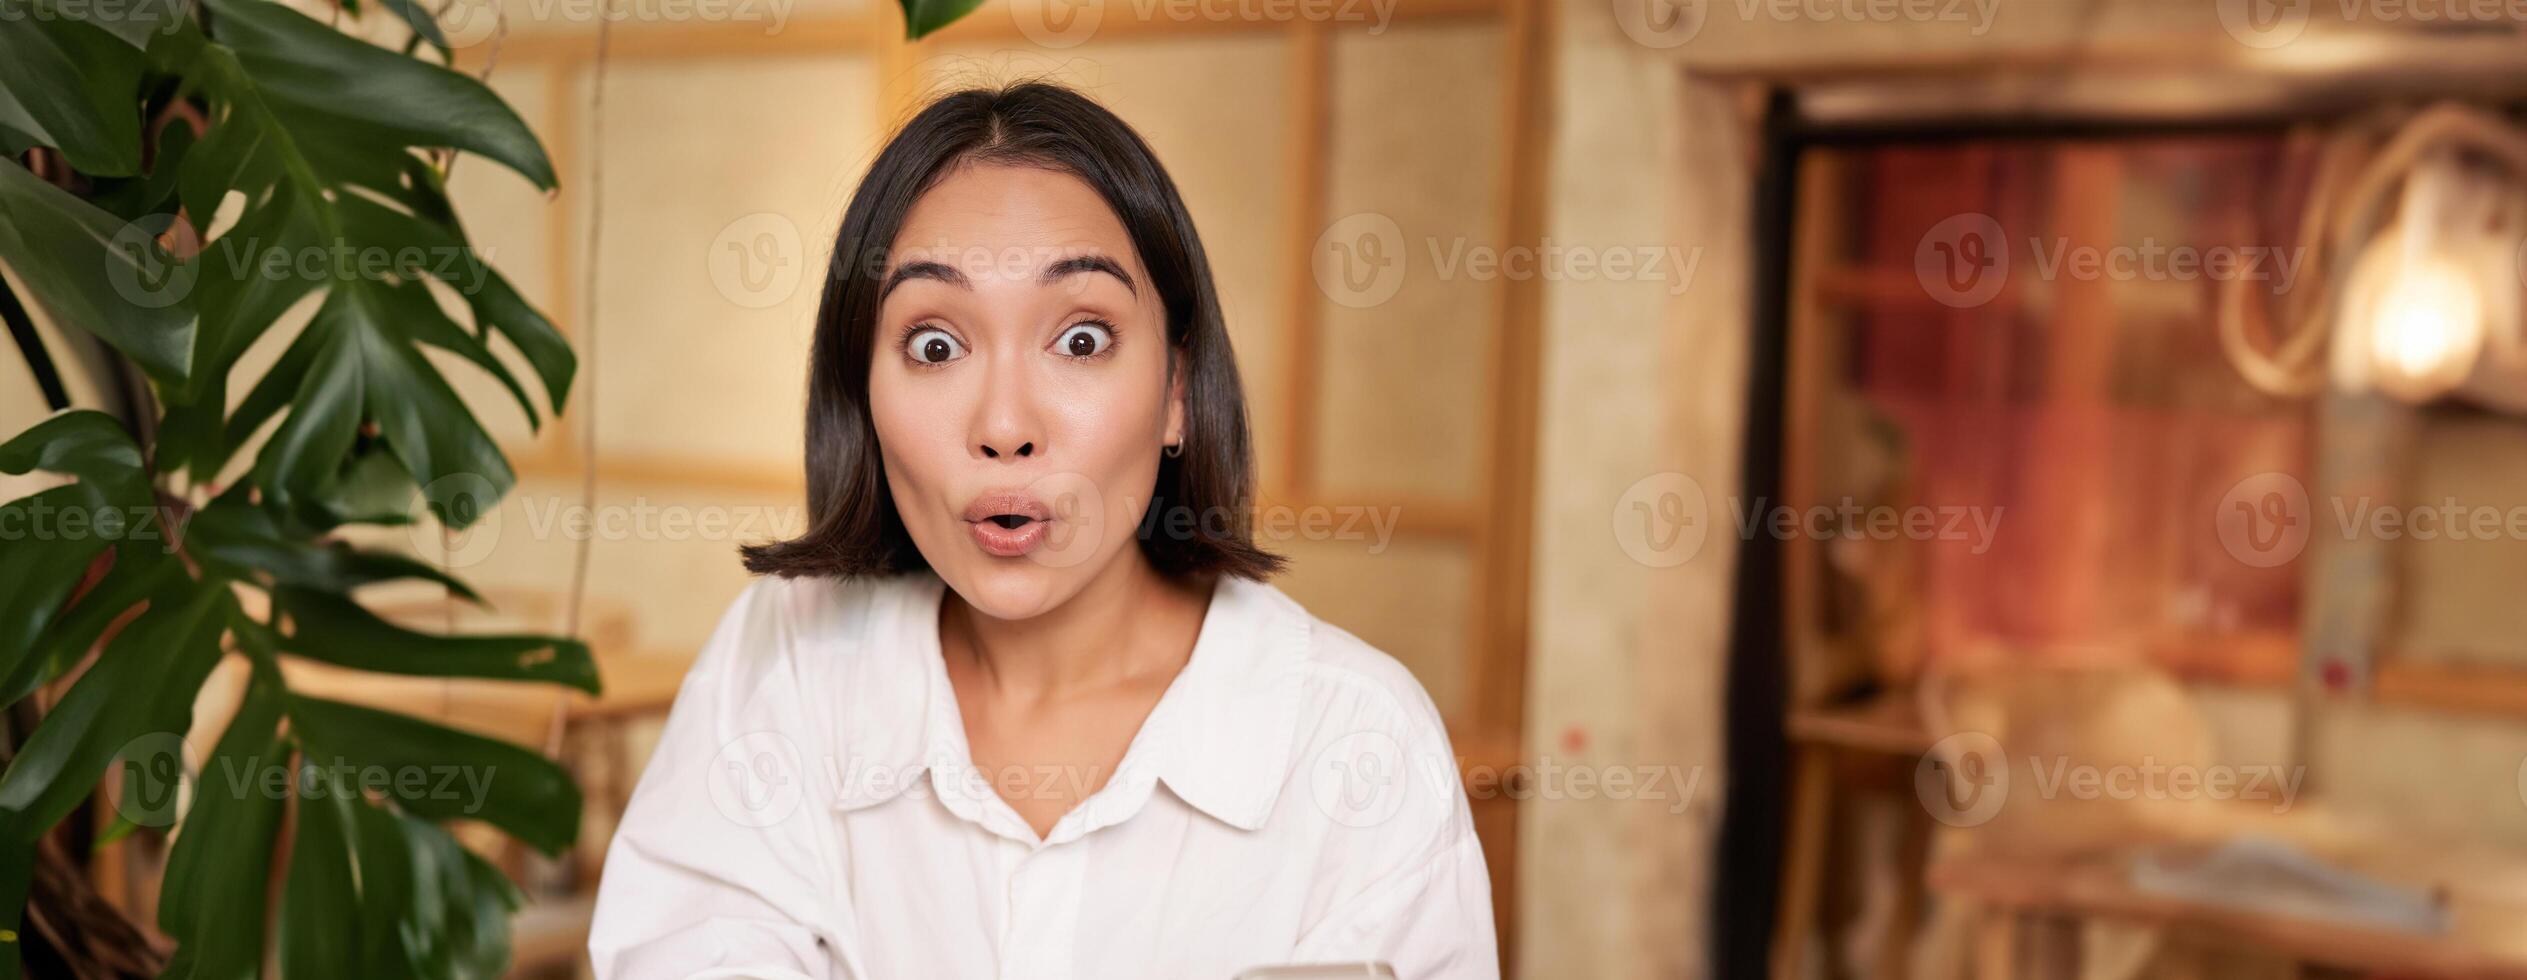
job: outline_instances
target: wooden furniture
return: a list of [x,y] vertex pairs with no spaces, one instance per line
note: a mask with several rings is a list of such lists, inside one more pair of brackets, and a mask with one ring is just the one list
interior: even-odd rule
[[2140,891],[2129,884],[2120,861],[2105,857],[2048,863],[1980,858],[1945,859],[1928,869],[1928,885],[1939,894],[1983,903],[1981,980],[2006,980],[2013,975],[2015,937],[2028,920],[2049,917],[2114,920],[2155,927],[2191,943],[2249,949],[2306,965],[2403,978],[2446,978],[2450,980],[2527,980],[2527,959],[2460,938],[2383,931],[2176,899]]
[[[1805,977],[1805,941],[1817,925],[1829,858],[1833,820],[1839,796],[1872,781],[1884,792],[1888,778],[1905,779],[1933,741],[1909,692],[1899,691],[1850,706],[1802,708],[1792,711],[1788,719],[1793,775],[1777,922],[1771,956],[1772,975],[1780,980]],[[1902,875],[1908,879],[1915,877],[1922,840],[1928,833],[1927,820],[1908,808],[1913,817]],[[1881,964],[1899,963],[1906,952],[1909,929],[1898,928],[1881,951]],[[1898,904],[1906,911],[1918,908],[1919,890],[1908,880]]]

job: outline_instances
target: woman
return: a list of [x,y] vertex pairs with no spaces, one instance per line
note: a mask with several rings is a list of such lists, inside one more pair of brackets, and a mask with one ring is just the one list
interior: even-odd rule
[[1250,539],[1251,457],[1241,388],[1204,252],[1177,191],[1146,145],[1117,117],[1071,90],[1033,83],[944,96],[914,118],[877,159],[844,214],[816,326],[806,421],[810,527],[800,538],[745,550],[757,580],[733,605],[691,672],[609,851],[590,944],[598,977],[1219,978],[1271,965],[1384,962],[1403,978],[1497,976],[1488,882],[1444,729],[1428,696],[1397,662],[1311,615],[1262,580],[1282,564]]

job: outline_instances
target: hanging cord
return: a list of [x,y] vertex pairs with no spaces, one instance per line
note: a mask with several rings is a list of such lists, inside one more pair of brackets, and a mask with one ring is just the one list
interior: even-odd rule
[[[2415,114],[2400,110],[2356,123],[2324,142],[2299,232],[2299,249],[2311,259],[2300,289],[2287,296],[2279,322],[2268,321],[2281,340],[2269,354],[2248,337],[2249,303],[2244,276],[2223,280],[2218,333],[2227,358],[2249,383],[2270,394],[2287,397],[2309,396],[2323,386],[2326,372],[2320,360],[2334,320],[2338,273],[2345,273],[2381,223],[2385,204],[2424,157],[2438,151],[2463,148],[2492,158],[2527,180],[2527,137],[2497,116],[2460,103],[2440,103]],[[2495,349],[2505,362],[2527,356],[2527,342],[2511,331],[2494,338]]]
[[[483,66],[476,79],[487,86],[499,62],[509,28],[505,4],[490,1],[489,5],[493,13],[495,29],[489,40]],[[443,180],[451,178],[454,166],[461,157],[452,147],[438,151]],[[435,21],[458,3],[466,0],[443,0],[431,15]],[[452,69],[454,59],[451,53],[446,59]],[[602,24],[599,31],[602,37]]]
[[[612,0],[608,0],[600,12],[591,80],[588,195],[589,218],[582,253],[584,261],[581,289],[585,313],[581,320],[582,379],[584,388],[577,398],[582,427],[582,506],[593,514],[598,495],[598,331],[600,295],[598,288],[604,207],[603,180],[604,96],[608,70]],[[575,639],[582,638],[587,581],[595,536],[593,530],[577,543],[567,605],[565,633]],[[545,754],[555,757],[561,751],[567,718],[567,697],[557,703],[547,731]]]

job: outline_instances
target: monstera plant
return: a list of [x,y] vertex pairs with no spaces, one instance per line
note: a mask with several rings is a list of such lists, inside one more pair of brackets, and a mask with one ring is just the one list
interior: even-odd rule
[[[577,364],[561,333],[470,247],[445,187],[450,163],[470,153],[553,189],[554,169],[530,129],[481,81],[453,69],[445,37],[417,0],[338,0],[328,19],[389,18],[408,27],[401,50],[371,44],[273,0],[0,0],[0,225],[0,314],[56,413],[0,444],[0,473],[46,472],[52,488],[0,505],[0,704],[10,719],[0,780],[0,980],[19,976],[42,945],[45,965],[59,969],[82,948],[122,957],[104,969],[72,962],[66,972],[252,978],[276,962],[285,975],[328,978],[497,975],[521,893],[496,866],[457,844],[446,823],[476,819],[548,854],[574,845],[582,797],[565,771],[537,752],[408,716],[295,691],[281,665],[294,657],[361,671],[543,683],[596,692],[599,678],[587,647],[565,636],[458,636],[408,629],[371,612],[357,596],[369,584],[415,579],[480,602],[464,583],[406,554],[355,546],[349,529],[430,519],[459,530],[489,510],[515,481],[502,452],[439,366],[461,360],[503,387],[531,424],[562,410]],[[142,826],[171,836],[154,924],[174,944],[164,957],[119,918],[115,937],[81,936],[80,914],[119,915],[51,863],[74,813],[93,821],[101,784],[120,779],[101,844]],[[133,382],[120,414],[71,409],[31,309],[76,343],[100,345]],[[188,751],[194,705],[214,669],[233,658],[247,678],[224,730]],[[917,38],[970,12],[980,0],[901,0],[908,34]],[[240,361],[268,333],[279,357],[257,374]],[[466,774],[460,793],[446,779],[369,778],[415,771]]]
[[[514,482],[502,453],[425,348],[447,352],[499,380],[531,420],[561,410],[576,364],[563,336],[472,250],[445,191],[448,161],[469,152],[553,188],[554,172],[535,136],[485,84],[421,55],[446,48],[427,15],[381,0],[419,29],[408,52],[375,46],[270,0],[210,0],[203,5],[0,0],[0,192],[0,260],[27,301],[11,311],[40,310],[58,329],[103,342],[143,379],[139,412],[60,411],[0,444],[0,473],[48,472],[68,481],[0,508],[0,698],[13,708],[41,690],[49,704],[0,777],[0,972],[18,974],[30,921],[60,910],[27,903],[43,839],[119,772],[131,789],[110,834],[153,823],[172,833],[155,925],[175,943],[165,973],[204,977],[257,976],[273,942],[289,976],[460,976],[498,973],[519,892],[500,870],[456,843],[442,822],[477,818],[548,854],[572,846],[582,798],[566,772],[537,752],[417,719],[294,691],[280,668],[292,656],[365,671],[542,682],[596,692],[597,670],[584,644],[555,636],[450,636],[404,629],[366,610],[354,592],[384,580],[424,579],[471,600],[467,586],[413,557],[345,544],[345,526],[411,521],[416,487],[463,486],[479,493],[422,495],[435,520],[462,529]],[[202,753],[180,818],[166,785],[206,677],[230,656],[249,665],[234,717]],[[240,357],[295,306],[314,313],[260,377],[238,377]],[[472,773],[479,798],[424,781],[361,778],[415,768]],[[36,331],[14,322],[12,331],[39,376],[55,364]]]

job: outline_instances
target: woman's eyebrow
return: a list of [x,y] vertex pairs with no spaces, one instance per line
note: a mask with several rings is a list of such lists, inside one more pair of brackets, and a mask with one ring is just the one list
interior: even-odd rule
[[950,266],[935,261],[913,261],[899,266],[890,273],[883,286],[879,297],[881,301],[902,283],[915,279],[932,279],[965,289],[970,289],[971,285],[961,272]]
[[[1101,254],[1089,254],[1062,259],[1046,267],[1039,277],[1039,283],[1050,284],[1073,275],[1094,272],[1103,272],[1114,277],[1137,295],[1137,283],[1114,259]],[[880,292],[881,301],[902,283],[916,279],[930,279],[968,290],[972,285],[961,272],[951,266],[933,261],[914,261],[898,266],[888,276]]]
[[1039,277],[1040,282],[1048,284],[1072,275],[1091,272],[1103,272],[1114,277],[1137,295],[1137,285],[1131,276],[1114,260],[1102,254],[1088,254],[1063,259],[1048,266]]

